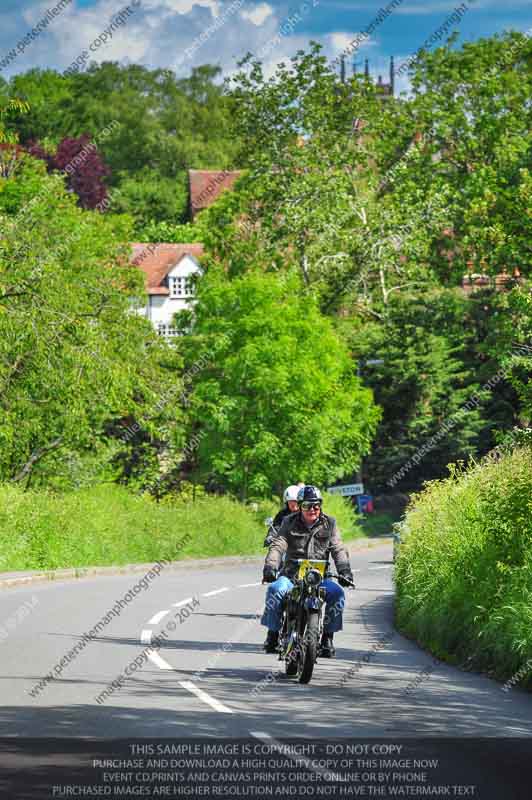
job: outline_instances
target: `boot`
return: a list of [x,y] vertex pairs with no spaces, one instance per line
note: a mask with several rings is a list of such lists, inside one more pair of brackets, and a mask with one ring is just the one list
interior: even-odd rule
[[278,649],[278,642],[279,636],[278,632],[274,631],[268,630],[267,637],[265,641],[263,646],[266,653],[276,653]]
[[324,632],[321,641],[320,646],[319,655],[324,658],[335,658],[335,649],[333,643],[333,634]]

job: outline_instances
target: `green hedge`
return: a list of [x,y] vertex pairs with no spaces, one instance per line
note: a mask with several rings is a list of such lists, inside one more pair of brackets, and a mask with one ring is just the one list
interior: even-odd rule
[[335,517],[343,540],[347,541],[365,536],[359,527],[357,523],[358,518],[350,501],[338,495],[332,495],[324,494],[323,509],[325,513]]
[[449,479],[430,483],[424,491],[415,497],[407,513],[403,529],[407,537],[401,549],[395,573],[397,590],[396,611],[398,627],[439,656],[472,668],[482,669],[497,678],[512,679],[518,675],[521,685],[532,687],[532,449],[524,448],[503,456],[499,461],[488,461],[466,470],[456,468]]
[[[42,491],[24,491],[14,486],[0,486],[0,571],[45,569],[149,562],[163,558],[168,560],[249,554],[266,555],[262,544],[266,531],[263,520],[277,511],[278,505],[272,500],[253,506],[246,506],[230,498],[203,495],[197,499],[170,500],[159,504],[147,496],[137,496],[120,486],[108,485],[60,494]],[[336,516],[346,540],[356,535],[353,515],[347,503],[340,498],[326,498],[326,510]]]

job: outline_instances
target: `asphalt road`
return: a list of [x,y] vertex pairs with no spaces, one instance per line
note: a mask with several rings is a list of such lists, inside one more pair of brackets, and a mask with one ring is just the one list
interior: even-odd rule
[[[8,635],[0,637],[0,736],[19,737],[258,737],[443,737],[448,736],[511,737],[532,736],[532,695],[515,688],[503,693],[500,683],[440,663],[393,630],[393,570],[391,545],[385,544],[353,553],[351,560],[358,589],[347,593],[348,606],[344,618],[344,630],[335,636],[336,660],[319,660],[311,683],[305,687],[277,672],[284,665],[261,650],[265,632],[255,616],[262,611],[265,589],[260,583],[261,561],[244,565],[164,571],[140,593],[52,680],[33,697],[29,693],[137,581],[139,574],[44,583],[4,590],[0,595],[0,627],[10,621]],[[104,700],[101,695],[135,659],[145,662]],[[168,636],[158,649],[150,649],[150,643],[162,630]]]

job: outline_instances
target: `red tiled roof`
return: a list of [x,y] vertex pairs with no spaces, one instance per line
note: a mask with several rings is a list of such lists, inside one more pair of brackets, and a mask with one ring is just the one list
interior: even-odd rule
[[198,259],[204,254],[204,246],[198,243],[188,244],[160,243],[131,243],[132,250],[131,263],[143,270],[146,276],[146,292],[151,295],[169,295],[169,288],[161,284],[171,269],[182,260],[183,256],[190,255]]
[[230,189],[241,174],[241,171],[231,171],[225,170],[221,171],[193,170],[189,170],[189,183],[190,203],[192,215],[209,206],[215,201],[224,189]]

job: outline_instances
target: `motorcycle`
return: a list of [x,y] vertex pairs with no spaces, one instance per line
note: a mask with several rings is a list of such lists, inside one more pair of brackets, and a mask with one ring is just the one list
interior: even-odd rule
[[296,676],[299,682],[305,684],[310,682],[319,651],[319,645],[323,631],[323,607],[325,603],[325,589],[322,585],[326,572],[327,560],[297,559],[298,572],[292,580],[295,585],[286,597],[279,639],[279,660],[285,660],[285,671],[288,676]]

